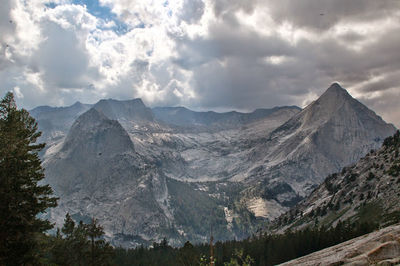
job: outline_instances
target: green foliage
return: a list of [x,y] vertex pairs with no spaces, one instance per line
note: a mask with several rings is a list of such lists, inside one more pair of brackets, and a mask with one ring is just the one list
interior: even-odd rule
[[394,163],[393,163],[387,172],[390,175],[394,177],[399,176],[400,176],[400,162]]
[[333,193],[337,192],[335,187],[334,186],[332,182],[337,175],[336,174],[334,175],[330,175],[325,179],[324,184],[326,188],[330,194],[335,194]]
[[346,179],[347,183],[350,183],[355,181],[358,175],[355,173],[351,173],[345,176],[345,181]]
[[246,266],[250,266],[254,264],[254,259],[252,259],[248,254],[245,258],[243,254],[243,249],[235,249],[233,256],[229,262],[225,262],[224,265],[225,266],[241,266],[239,265]]
[[381,221],[383,217],[382,215],[383,211],[381,206],[376,202],[370,202],[361,207],[358,211],[357,215],[358,221],[362,223],[365,222],[370,222],[372,221],[377,223]]
[[400,130],[397,130],[395,134],[386,138],[383,143],[383,146],[390,147],[396,147],[396,148],[400,146]]
[[373,172],[369,172],[368,176],[367,177],[368,182],[369,181],[377,177],[375,175]]
[[[342,222],[339,221],[335,228],[318,227],[310,228],[294,232],[288,231],[284,234],[278,235],[271,235],[267,234],[252,238],[239,241],[235,241],[217,242],[214,247],[215,265],[219,266],[234,265],[275,265],[319,250],[342,242],[361,235],[368,233],[377,228],[377,224],[369,222],[358,223]],[[203,254],[209,254],[210,248],[209,244],[203,244],[193,245],[187,241],[184,246],[180,248],[174,248],[158,244],[156,248],[147,248],[139,247],[135,249],[126,250],[119,248],[114,263],[117,265],[172,265],[176,266],[183,265],[209,265],[209,256]]]
[[59,265],[112,265],[112,260],[114,255],[114,251],[110,244],[103,240],[104,232],[102,227],[97,224],[97,220],[93,219],[89,224],[85,224],[81,221],[77,226],[68,213],[67,213],[64,221],[64,225],[62,229],[57,231],[56,236],[50,238],[51,247],[48,252],[49,261]]
[[39,214],[44,213],[46,209],[57,205],[57,198],[52,196],[52,189],[47,185],[37,184],[44,178],[44,174],[38,152],[44,148],[45,144],[35,144],[41,133],[37,131],[37,123],[25,109],[17,109],[12,93],[7,93],[0,103],[0,218],[0,265],[8,265],[35,264],[39,263],[41,255],[38,240],[40,234],[53,227],[49,221],[39,218]]

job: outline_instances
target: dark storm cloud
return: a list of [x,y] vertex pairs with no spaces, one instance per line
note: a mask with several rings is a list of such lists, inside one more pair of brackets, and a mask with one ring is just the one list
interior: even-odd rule
[[315,30],[325,30],[333,26],[340,21],[351,22],[368,21],[368,22],[384,18],[395,15],[398,11],[400,7],[400,1],[396,0],[338,0],[304,0],[300,1],[282,0],[278,2],[271,0],[265,2],[270,10],[272,16],[276,21],[281,22],[287,21],[298,27],[304,27]]
[[[208,107],[253,108],[285,104],[293,104],[296,96],[307,92],[307,87],[302,87],[301,77],[306,75],[307,79],[311,78],[303,69],[309,62],[305,62],[299,65],[296,58],[296,48],[281,38],[274,36],[263,36],[253,31],[243,28],[233,30],[229,25],[214,25],[209,30],[209,36],[205,39],[198,38],[193,40],[188,39],[180,40],[179,45],[180,57],[174,61],[180,66],[193,71],[194,77],[193,84],[199,97],[198,105]],[[279,64],[274,64],[267,61],[271,57],[283,57],[285,61]]]
[[[388,97],[393,96],[391,90],[400,90],[398,70],[400,66],[400,30],[399,25],[400,1],[357,0],[353,1],[342,0],[336,1],[324,0],[288,1],[222,1],[214,1],[213,10],[216,16],[222,18],[218,23],[210,24],[208,37],[191,39],[185,38],[177,40],[179,56],[174,62],[184,68],[193,71],[193,85],[199,98],[197,105],[212,108],[220,107],[253,109],[257,107],[294,104],[301,105],[309,95],[319,96],[332,82],[338,81],[346,88],[356,88],[357,96],[363,93],[384,92],[375,100],[381,102]],[[260,7],[267,8],[277,25],[289,22],[296,29],[300,29],[311,34],[320,33],[322,38],[301,38],[295,43],[283,38],[276,32],[267,36],[239,24],[234,12],[241,11],[251,15]],[[394,118],[388,114],[389,107],[374,103],[373,97],[364,102],[386,117]],[[345,23],[346,28],[339,32],[328,33],[337,23]],[[368,25],[369,33],[360,32],[360,26],[356,27],[354,23],[363,23]],[[275,64],[267,59],[271,57],[283,57],[282,61]],[[395,101],[388,101],[392,108],[400,109],[400,104]],[[390,22],[390,26],[373,23],[384,19]],[[369,96],[365,95],[364,100]]]
[[10,66],[10,62],[7,58],[7,54],[12,47],[10,47],[10,42],[15,31],[15,25],[9,11],[13,7],[14,3],[8,0],[4,0],[1,4],[0,13],[0,71],[6,67]]
[[383,117],[386,121],[393,123],[397,128],[400,128],[400,110],[399,106],[400,92],[398,85],[396,89],[389,90],[372,99],[364,97],[360,97],[360,101],[365,104],[373,110],[379,115]]
[[183,6],[181,13],[179,14],[181,19],[185,21],[190,24],[198,22],[200,20],[204,13],[205,5],[203,1],[201,0],[185,0]]
[[245,28],[233,29],[228,25],[220,24],[215,24],[209,30],[209,36],[206,38],[201,37],[193,39],[185,38],[180,38],[176,40],[178,47],[179,57],[174,60],[181,66],[189,69],[216,59],[221,60],[231,57],[241,58],[244,61],[251,61],[255,63],[256,60],[269,56],[290,56],[293,52],[292,47],[285,41],[278,37],[270,37],[262,36],[258,33]]
[[14,2],[10,0],[5,0],[1,2],[0,17],[0,33],[1,31],[0,40],[1,42],[5,41],[6,38],[15,31],[15,24],[12,17],[11,16],[10,11],[12,7],[13,9],[14,3]]
[[252,13],[260,1],[256,0],[250,0],[246,1],[238,0],[217,0],[213,1],[214,6],[213,10],[215,14],[217,17],[222,16],[229,13],[233,13],[239,10],[243,11],[247,13]]
[[[92,102],[94,98],[107,97],[122,99],[141,97],[150,105],[181,105],[201,109],[251,109],[281,105],[304,105],[317,97],[333,82],[338,82],[379,114],[400,126],[400,107],[398,97],[400,93],[400,0],[280,0],[219,0],[211,1],[193,0],[149,4],[144,0],[131,1],[123,0],[103,0],[123,23],[129,23],[139,16],[145,22],[125,33],[115,34],[112,26],[88,13],[84,6],[65,4],[49,9],[34,3],[30,6],[23,0],[5,0],[0,11],[0,79],[3,90],[15,89],[21,92],[21,102],[32,108],[36,103],[47,104],[71,103],[75,101]],[[40,34],[27,34],[28,23],[40,29]],[[18,21],[14,24],[12,13]],[[130,13],[133,17],[125,18]],[[8,48],[6,42],[12,43]]]

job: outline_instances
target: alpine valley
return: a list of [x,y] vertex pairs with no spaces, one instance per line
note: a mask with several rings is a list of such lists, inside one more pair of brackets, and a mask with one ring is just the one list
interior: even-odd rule
[[[324,178],[357,161],[373,149],[379,148],[386,137],[394,134],[396,129],[349,95],[345,89],[334,83],[316,100],[303,109],[293,106],[276,107],[271,109],[258,109],[251,113],[229,112],[225,113],[207,112],[195,112],[183,107],[169,107],[147,108],[140,99],[126,101],[102,100],[93,105],[77,103],[68,107],[37,107],[29,112],[36,119],[43,134],[40,141],[48,143],[42,155],[47,181],[60,198],[58,207],[48,211],[49,218],[61,227],[66,211],[75,219],[86,221],[95,216],[105,230],[107,239],[117,246],[132,247],[142,244],[147,245],[166,237],[172,245],[179,245],[188,240],[192,242],[203,242],[208,239],[211,229],[216,240],[237,239],[249,236],[266,223],[280,216],[308,195],[323,182]],[[338,188],[353,170],[348,168],[338,179],[328,179],[329,185]],[[313,192],[314,197],[328,200],[335,199],[324,186]]]

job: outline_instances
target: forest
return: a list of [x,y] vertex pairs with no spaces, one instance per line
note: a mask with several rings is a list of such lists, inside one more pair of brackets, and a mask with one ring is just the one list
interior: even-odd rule
[[[316,227],[302,230],[294,232],[288,231],[283,234],[263,234],[239,241],[216,242],[213,246],[214,259],[215,265],[274,265],[297,258],[370,232],[377,228],[377,224],[372,223],[359,223],[339,222],[334,228]],[[165,239],[160,243],[154,243],[152,248],[139,247],[132,249],[115,248],[114,261],[115,265],[210,265],[210,244],[200,244],[194,245],[187,241],[182,248],[174,248],[168,245],[168,241]]]

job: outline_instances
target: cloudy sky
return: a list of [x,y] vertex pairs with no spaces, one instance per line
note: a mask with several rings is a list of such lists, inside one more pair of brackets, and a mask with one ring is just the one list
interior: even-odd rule
[[19,105],[28,109],[41,105],[63,106],[79,101],[92,104],[102,98],[128,99],[140,97],[150,106],[185,106],[197,110],[234,110],[250,111],[256,108],[284,105],[297,105],[303,107],[318,96],[333,82],[337,81],[355,97],[389,121],[400,127],[400,0],[279,0],[53,0],[2,0],[0,12],[0,92],[2,96],[8,91],[14,91]]

